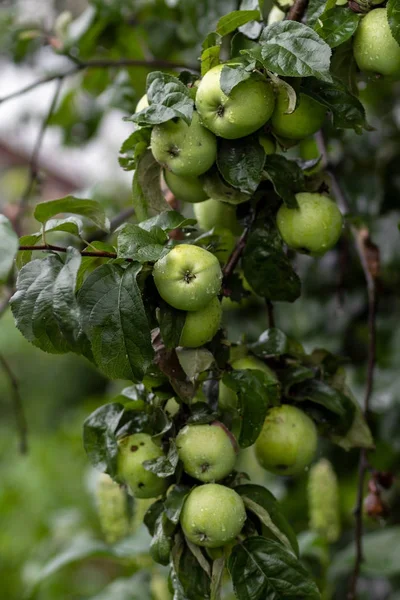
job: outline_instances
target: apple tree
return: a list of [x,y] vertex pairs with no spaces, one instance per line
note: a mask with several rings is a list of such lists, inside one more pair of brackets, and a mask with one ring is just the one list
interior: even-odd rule
[[[142,519],[151,536],[149,550],[152,560],[168,568],[169,594],[177,600],[236,598],[240,600],[360,598],[359,582],[363,567],[363,513],[384,518],[383,490],[391,487],[392,477],[374,464],[374,442],[369,423],[375,364],[379,250],[372,240],[370,214],[359,210],[368,179],[359,176],[360,163],[377,160],[377,146],[368,155],[367,140],[376,133],[385,141],[392,122],[378,117],[380,99],[369,90],[379,84],[388,113],[400,75],[400,1],[352,0],[348,2],[325,0],[213,2],[108,2],[93,0],[83,17],[59,16],[51,32],[14,25],[15,61],[34,54],[44,42],[69,66],[44,78],[57,81],[57,90],[41,132],[53,124],[64,126],[66,136],[73,136],[73,125],[86,118],[88,140],[99,125],[70,108],[69,121],[59,107],[62,84],[71,77],[79,78],[71,93],[110,94],[131,130],[120,151],[119,164],[132,178],[132,196],[117,215],[96,199],[79,194],[30,204],[38,178],[35,154],[28,191],[15,213],[0,218],[0,274],[17,328],[28,341],[48,354],[74,353],[91,362],[107,379],[127,382],[116,399],[99,406],[83,423],[83,444],[90,464],[102,473],[100,496],[118,498],[102,516],[123,529],[126,505],[150,499]],[[313,347],[285,331],[285,317],[309,286],[309,273],[316,269],[316,294],[329,294],[346,265],[346,251],[358,265],[357,302],[367,301],[363,321],[368,333],[361,385],[367,390],[359,403],[347,380],[343,356],[317,346]],[[335,550],[351,544],[335,565],[346,583],[336,589],[335,574],[329,575],[329,562],[340,535],[337,477],[327,457],[333,445],[360,459],[353,532]],[[311,534],[298,540],[284,509],[268,488],[252,481],[245,464],[279,475],[288,486],[308,481]],[[261,309],[265,325],[254,340],[247,330]],[[232,321],[240,335],[230,336]],[[25,229],[29,212],[34,218]]]

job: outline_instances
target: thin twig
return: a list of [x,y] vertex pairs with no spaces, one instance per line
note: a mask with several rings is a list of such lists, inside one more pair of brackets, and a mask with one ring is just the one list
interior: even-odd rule
[[56,107],[63,82],[63,77],[59,76],[50,105],[47,114],[43,120],[33,149],[29,165],[29,178],[28,183],[20,201],[17,214],[12,222],[18,235],[22,235],[21,228],[21,222],[28,202],[31,196],[34,187],[38,179],[39,171],[39,157],[43,142],[47,127]]
[[12,392],[13,404],[17,429],[19,436],[19,445],[21,454],[26,454],[28,451],[28,443],[27,438],[28,432],[27,423],[24,411],[23,404],[19,388],[19,385],[15,375],[3,355],[0,354],[0,364],[9,381]]
[[295,0],[294,4],[293,4],[288,13],[286,19],[288,20],[297,21],[301,21],[303,18],[307,8],[308,4],[308,0]]
[[63,79],[78,72],[81,69],[76,66],[65,72],[60,72],[47,75],[16,91],[4,97],[0,98],[0,104],[25,94],[34,89],[42,85],[58,79]]
[[6,311],[8,307],[9,303],[9,301],[14,292],[14,290],[10,287],[11,288],[6,288],[5,293],[1,299],[0,304],[0,319]]
[[224,279],[227,279],[233,272],[241,257],[246,245],[247,236],[248,236],[251,227],[249,224],[243,231],[240,237],[225,266],[224,265],[223,273]]
[[[368,353],[366,386],[363,405],[363,414],[367,420],[368,416],[373,389],[376,358],[376,328],[377,306],[377,279],[379,275],[379,248],[371,242],[369,230],[365,227],[358,229],[351,224],[350,228],[354,241],[354,245],[359,258],[366,282],[368,301]],[[357,586],[363,559],[363,505],[365,478],[368,468],[367,451],[363,448],[360,452],[358,475],[358,486],[356,507],[354,511],[355,519],[355,535],[356,555],[348,593],[347,600],[356,600]],[[344,214],[349,213],[349,204],[337,178],[335,170],[331,168],[328,172],[332,185],[332,190],[338,204]],[[317,138],[319,149],[322,154],[322,161],[324,166],[329,166],[327,150],[322,134],[319,133]]]

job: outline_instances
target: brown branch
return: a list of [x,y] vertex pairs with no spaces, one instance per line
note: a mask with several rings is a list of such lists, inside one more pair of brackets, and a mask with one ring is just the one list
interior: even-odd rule
[[58,79],[63,79],[78,72],[81,69],[76,66],[69,70],[62,73],[56,73],[50,74],[41,78],[30,84],[4,97],[0,98],[0,104],[13,99],[22,95],[42,85]]
[[[19,246],[19,251],[45,251],[52,252],[50,251],[67,253],[68,248],[47,244],[42,245],[23,245]],[[106,258],[111,258],[115,259],[118,257],[116,253],[114,253],[103,251],[91,251],[83,250],[79,252],[83,256]],[[128,258],[124,258],[125,261],[132,262],[132,259]]]
[[5,358],[0,353],[0,364],[9,381],[12,392],[13,405],[17,429],[19,436],[19,445],[21,454],[26,454],[28,450],[27,436],[28,432],[27,424],[18,382],[11,368]]
[[245,248],[247,238],[251,227],[249,224],[243,231],[234,249],[229,257],[227,262],[223,269],[223,275],[225,281],[233,272],[238,263]]
[[287,15],[286,20],[298,21],[302,20],[306,11],[308,4],[308,0],[295,0]]
[[[379,248],[371,240],[369,230],[365,227],[358,229],[352,224],[350,230],[354,240],[354,246],[359,258],[366,282],[368,301],[368,353],[366,386],[363,405],[363,415],[367,419],[373,390],[376,355],[376,328],[377,306],[377,280],[379,276],[380,264]],[[354,511],[355,519],[355,535],[356,555],[348,593],[347,600],[356,600],[357,586],[363,559],[363,503],[365,478],[369,465],[367,458],[367,451],[363,447],[360,451],[358,474],[358,486],[356,507]],[[340,186],[335,170],[327,170],[331,180],[333,193],[341,210],[345,214],[349,212],[349,203]],[[325,142],[320,132],[317,138],[319,149],[322,155],[322,162],[325,167],[329,164]]]

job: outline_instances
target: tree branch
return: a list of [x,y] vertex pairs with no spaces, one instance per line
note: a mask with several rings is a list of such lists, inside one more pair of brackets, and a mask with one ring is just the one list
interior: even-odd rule
[[21,454],[26,454],[28,451],[28,444],[27,439],[28,429],[21,396],[18,382],[11,368],[3,355],[0,354],[0,363],[7,378],[8,378],[12,392],[12,397],[17,429],[19,436],[19,445]]
[[[377,298],[377,280],[379,276],[380,264],[380,256],[379,249],[371,240],[369,230],[365,227],[358,229],[352,224],[350,228],[354,242],[354,246],[359,258],[366,282],[368,301],[368,354],[366,384],[363,406],[363,416],[367,419],[373,390],[374,378],[374,370],[376,359],[376,336]],[[360,454],[358,473],[358,482],[357,501],[355,509],[355,536],[356,554],[347,600],[356,600],[357,586],[363,559],[363,546],[362,542],[363,532],[363,505],[365,478],[368,467],[367,453],[366,449],[361,449]],[[349,212],[349,203],[340,186],[335,170],[332,168],[327,171],[331,180],[333,193],[341,210],[345,214]],[[322,155],[322,162],[324,167],[329,166],[328,156],[324,139],[320,132],[317,138],[319,149]]]
[[287,15],[286,20],[298,21],[302,20],[306,11],[308,4],[308,0],[295,0]]

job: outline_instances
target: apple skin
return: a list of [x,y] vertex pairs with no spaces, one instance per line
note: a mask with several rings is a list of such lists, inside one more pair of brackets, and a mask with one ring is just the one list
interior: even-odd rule
[[342,231],[343,218],[335,202],[328,197],[320,194],[304,192],[295,195],[299,208],[291,209],[282,204],[277,214],[277,225],[281,236],[286,244],[295,250],[315,256],[322,256],[337,243]]
[[263,148],[264,150],[266,155],[274,154],[276,151],[276,143],[272,136],[270,136],[264,133],[260,133],[258,137],[258,140],[260,144]]
[[180,519],[183,531],[188,540],[199,546],[213,548],[224,546],[234,540],[239,534],[243,527],[246,517],[245,507],[242,498],[232,489],[222,485],[212,483],[208,483],[195,488],[191,491],[184,504]]
[[219,236],[219,240],[216,246],[212,251],[222,265],[226,264],[226,263],[234,248],[236,244],[236,237],[229,229],[223,228],[214,228],[214,234]]
[[[259,370],[268,375],[272,382],[277,382],[277,375],[263,362],[257,358],[251,356],[247,356],[237,360],[232,363],[232,368],[235,370],[249,369],[250,370]],[[221,410],[228,410],[236,408],[238,400],[237,395],[233,390],[228,387],[220,380],[219,390],[218,405]]]
[[215,136],[207,129],[201,125],[198,114],[194,111],[191,124],[187,125],[182,119],[174,119],[158,125],[154,126],[151,135],[151,150],[155,159],[165,168],[177,175],[187,177],[196,177],[207,171],[214,164],[216,157],[217,145]]
[[270,119],[274,108],[275,99],[272,85],[256,73],[252,73],[251,77],[235,86],[228,97],[223,93],[220,86],[220,77],[224,64],[220,64],[209,70],[201,80],[196,97],[196,107],[200,115],[202,123],[215,134],[226,139],[235,139],[247,136],[256,131]]
[[229,185],[216,170],[212,170],[202,176],[204,190],[207,194],[208,198],[233,205],[237,205],[247,201],[251,198],[251,195],[240,191]]
[[277,6],[273,5],[268,15],[268,19],[267,21],[268,25],[270,25],[274,23],[282,21],[285,17],[286,13]]
[[217,332],[220,326],[222,311],[221,304],[216,296],[205,307],[197,311],[192,311],[187,313],[185,323],[181,333],[180,341],[180,345],[189,348],[196,348],[202,346],[211,340]]
[[190,203],[196,203],[204,201],[209,197],[203,189],[203,185],[200,179],[196,177],[185,177],[176,175],[170,171],[166,170],[164,172],[164,179],[169,189],[178,200]]
[[144,94],[140,99],[137,104],[135,110],[136,114],[137,113],[143,110],[149,106],[149,104],[147,94]]
[[386,8],[378,8],[369,12],[362,18],[358,27],[354,38],[353,51],[356,62],[360,70],[364,71],[377,73],[388,76],[395,75],[400,73],[400,47],[392,35],[388,22],[387,12]]
[[222,228],[229,229],[232,233],[237,235],[242,231],[238,220],[236,216],[236,208],[228,204],[211,198],[201,203],[195,204],[193,208],[195,216],[197,220],[200,229],[204,231],[208,231],[213,228]]
[[279,475],[296,475],[301,474],[314,458],[316,452],[318,439],[316,427],[314,423],[304,412],[293,406],[287,405],[271,408],[267,415],[261,432],[255,443],[255,454],[261,466],[265,469]]
[[191,311],[201,310],[209,304],[213,298],[217,296],[220,290],[222,278],[222,273],[218,259],[212,254],[206,250],[197,246],[186,244],[182,244],[175,247],[165,256],[155,263],[153,271],[153,277],[160,296],[170,305],[180,310]]
[[300,93],[298,100],[298,107],[290,114],[286,114],[289,104],[289,99],[285,88],[280,88],[274,112],[271,119],[272,130],[277,136],[291,140],[300,140],[315,133],[322,127],[326,114],[326,108],[307,95]]
[[143,465],[144,461],[158,458],[164,456],[162,449],[153,442],[150,435],[143,433],[137,433],[123,438],[118,441],[119,450],[117,471],[118,477],[128,485],[133,495],[137,498],[154,498],[164,493],[168,486],[167,479],[159,477],[155,474],[145,469]]
[[185,472],[196,479],[206,483],[222,480],[231,473],[235,466],[238,448],[235,438],[226,428],[222,423],[215,422],[211,424],[204,424],[186,425],[179,433],[176,439],[176,443],[179,457],[183,464]]

